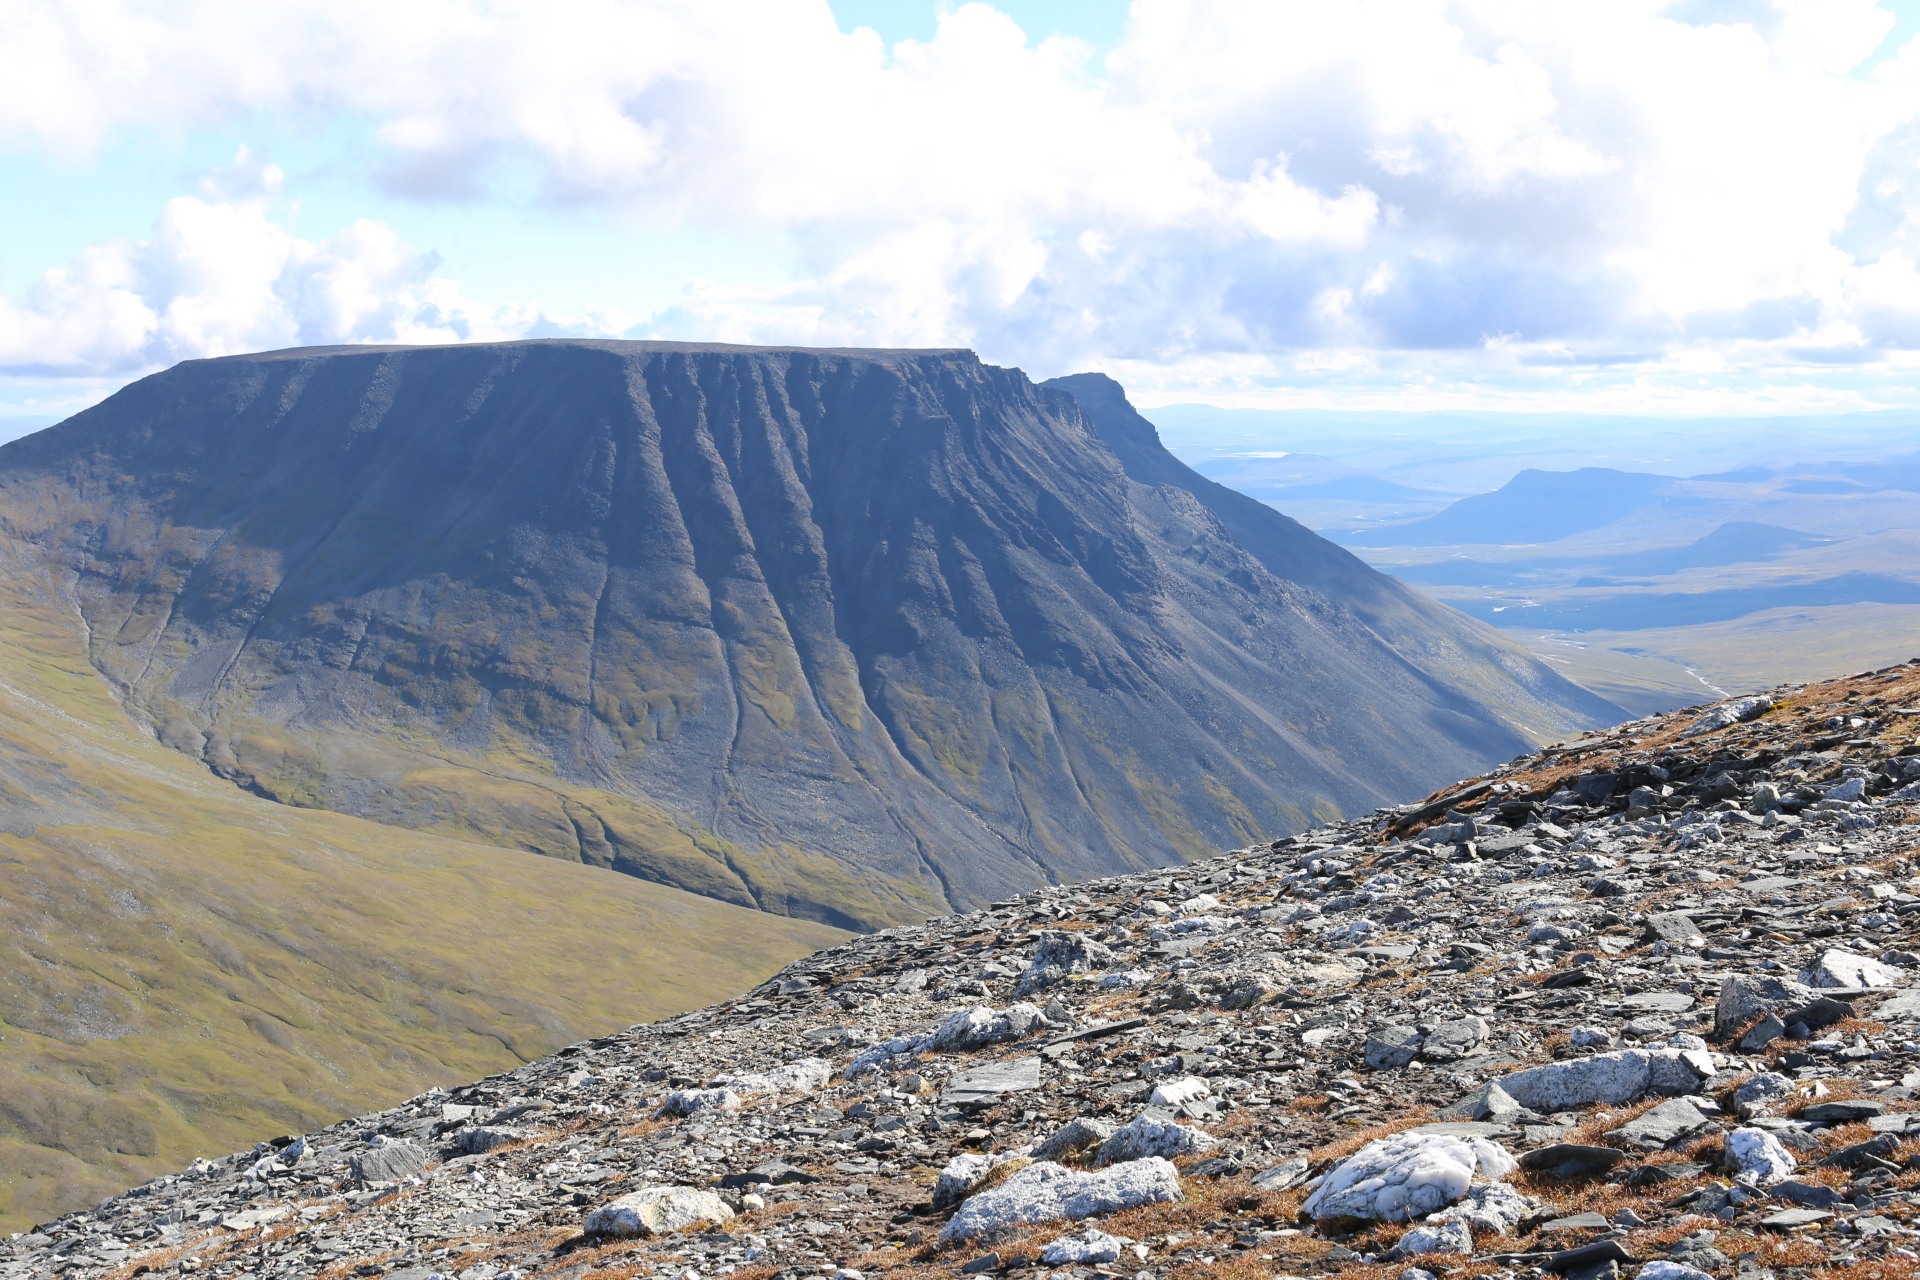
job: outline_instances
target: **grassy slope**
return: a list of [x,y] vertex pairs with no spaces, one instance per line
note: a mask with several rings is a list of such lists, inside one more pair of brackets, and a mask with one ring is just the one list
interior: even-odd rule
[[0,1231],[17,1230],[186,1161],[395,1101],[429,1086],[481,1076],[615,1027],[707,1003],[749,986],[790,959],[846,936],[823,925],[742,909],[609,871],[252,799],[135,731],[87,663],[64,610],[13,585],[0,604],[0,1043]]

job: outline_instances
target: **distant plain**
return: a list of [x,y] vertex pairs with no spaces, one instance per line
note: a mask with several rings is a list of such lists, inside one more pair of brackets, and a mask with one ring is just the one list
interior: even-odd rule
[[1920,656],[1920,416],[1904,411],[1780,418],[1691,420],[1574,415],[1231,410],[1199,405],[1169,405],[1147,411],[1174,452],[1201,473],[1272,505],[1439,599],[1506,631],[1571,678],[1637,714],[1681,706],[1790,679],[1819,678]]

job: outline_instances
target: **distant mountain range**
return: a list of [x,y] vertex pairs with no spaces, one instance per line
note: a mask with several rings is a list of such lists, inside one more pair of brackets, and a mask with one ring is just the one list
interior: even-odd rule
[[249,791],[278,800],[595,864],[743,905],[854,928],[875,928],[1053,881],[1163,863],[1411,796],[1619,710],[1562,679],[1496,633],[1413,591],[1264,505],[1207,480],[1174,459],[1112,381],[1089,374],[1041,385],[961,351],[825,351],[562,340],[454,347],[310,349],[192,362],[144,380],[63,424],[0,448],[0,512],[10,536],[83,629],[86,657],[161,741]]

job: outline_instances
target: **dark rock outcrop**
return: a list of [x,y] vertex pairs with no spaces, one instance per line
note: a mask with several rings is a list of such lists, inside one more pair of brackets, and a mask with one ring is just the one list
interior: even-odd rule
[[1528,747],[1530,739],[1618,716],[1485,628],[1419,596],[1263,505],[1203,480],[1173,459],[1111,381],[1089,374],[1041,386],[962,351],[833,351],[570,340],[448,347],[307,349],[184,363],[0,452],[0,515],[85,619],[91,659],[163,740],[248,788],[291,804],[330,808],[603,865],[731,900],[855,927],[879,926],[1057,881],[1161,864],[1410,797]]

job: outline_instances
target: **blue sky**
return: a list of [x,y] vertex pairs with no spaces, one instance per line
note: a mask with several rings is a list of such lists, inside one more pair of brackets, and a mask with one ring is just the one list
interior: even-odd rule
[[0,414],[38,423],[178,359],[310,342],[471,340],[562,333],[845,345],[965,345],[1041,376],[1094,367],[1115,373],[1147,404],[1190,400],[1251,407],[1512,409],[1680,414],[1791,413],[1920,404],[1920,0],[1622,0],[1604,5],[1516,6],[1491,0],[1019,0],[963,5],[871,0],[587,0],[564,7],[500,2],[70,5],[27,0],[0,22]]

